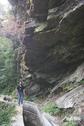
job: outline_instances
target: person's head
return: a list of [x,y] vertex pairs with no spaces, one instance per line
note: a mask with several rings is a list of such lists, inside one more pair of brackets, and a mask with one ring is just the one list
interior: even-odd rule
[[22,79],[20,79],[19,84],[21,87],[23,84]]

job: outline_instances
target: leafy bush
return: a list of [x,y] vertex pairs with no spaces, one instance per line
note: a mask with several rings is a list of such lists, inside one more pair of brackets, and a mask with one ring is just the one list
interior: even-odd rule
[[10,126],[11,121],[11,117],[15,114],[15,107],[13,105],[9,105],[4,103],[0,103],[0,126]]
[[83,78],[80,82],[81,85],[84,85],[84,80]]
[[60,107],[59,109],[54,102],[50,102],[46,104],[42,109],[42,111],[46,112],[52,115],[55,115],[61,113]]
[[63,125],[66,126],[76,126],[76,123],[74,121],[70,121],[68,122],[67,122]]

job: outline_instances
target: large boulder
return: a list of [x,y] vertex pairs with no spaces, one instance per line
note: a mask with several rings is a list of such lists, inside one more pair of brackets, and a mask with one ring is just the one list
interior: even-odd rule
[[69,108],[74,107],[78,105],[80,105],[80,104],[84,99],[83,95],[84,97],[84,87],[82,86],[80,86],[76,88],[69,92],[65,94],[61,97],[56,100],[56,104],[57,104],[59,108]]
[[41,112],[40,111],[35,103],[29,102],[27,104],[26,102],[23,106],[23,115],[24,125],[27,126],[59,126],[56,124],[55,123],[52,118],[48,117],[50,116],[44,116],[46,115]]

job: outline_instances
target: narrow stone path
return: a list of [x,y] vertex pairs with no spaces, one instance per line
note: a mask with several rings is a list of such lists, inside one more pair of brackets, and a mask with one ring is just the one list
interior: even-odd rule
[[13,117],[12,118],[12,122],[11,126],[24,126],[22,113],[23,110],[22,106],[18,106],[17,104],[16,109],[17,114]]

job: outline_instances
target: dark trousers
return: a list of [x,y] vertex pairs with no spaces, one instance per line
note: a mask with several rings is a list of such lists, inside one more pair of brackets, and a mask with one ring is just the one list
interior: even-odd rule
[[18,102],[19,106],[21,104],[23,104],[24,95],[23,92],[19,92],[18,95]]

